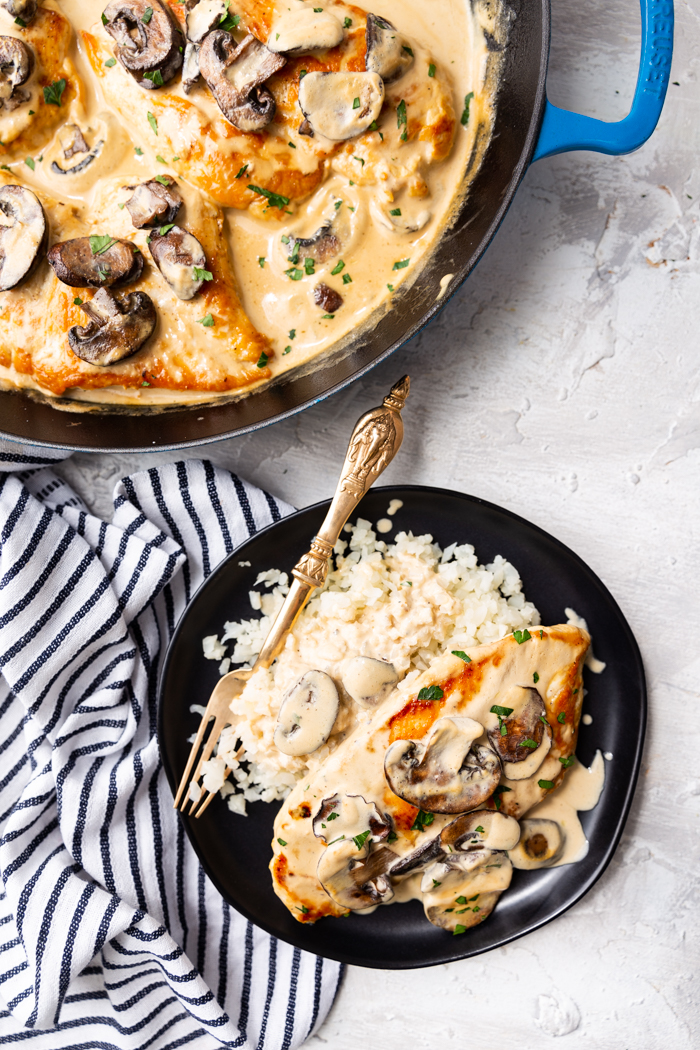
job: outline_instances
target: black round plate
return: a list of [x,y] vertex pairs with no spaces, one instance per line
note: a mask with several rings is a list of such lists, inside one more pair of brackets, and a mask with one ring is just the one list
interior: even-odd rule
[[[358,514],[374,522],[385,515],[390,499],[401,499],[403,506],[394,519],[396,532],[430,533],[443,548],[454,541],[473,543],[480,563],[489,563],[497,553],[511,560],[521,574],[526,595],[538,607],[545,625],[565,621],[564,607],[571,607],[587,620],[594,636],[596,655],[608,664],[602,676],[585,672],[585,710],[593,716],[592,726],[581,725],[577,755],[588,766],[597,749],[613,752],[614,760],[606,763],[606,783],[597,808],[581,816],[590,845],[587,857],[576,864],[535,872],[516,871],[491,918],[457,938],[430,925],[417,901],[381,908],[371,916],[323,920],[308,926],[296,922],[273,892],[268,868],[274,818],[280,804],[249,803],[247,818],[232,814],[218,796],[200,819],[183,818],[191,842],[210,878],[231,905],[266,931],[298,947],[350,964],[396,969],[420,967],[472,956],[505,944],[551,921],[578,901],[603,873],[618,843],[629,811],[640,764],[646,719],[646,687],[641,657],[632,632],[610,592],[577,555],[545,532],[508,511],[471,496],[430,487],[396,486],[373,489],[362,501]],[[159,737],[167,776],[173,790],[184,768],[190,746],[187,741],[200,719],[189,711],[191,703],[205,704],[218,678],[216,663],[203,659],[201,637],[221,632],[224,621],[251,617],[248,595],[259,571],[273,567],[289,571],[309,543],[330,504],[324,502],[300,511],[259,533],[226,559],[198,590],[179,624],[166,659],[160,690]],[[250,561],[250,567],[239,567],[240,560]]]

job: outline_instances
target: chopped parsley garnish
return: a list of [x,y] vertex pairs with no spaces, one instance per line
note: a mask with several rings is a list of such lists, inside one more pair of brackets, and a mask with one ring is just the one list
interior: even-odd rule
[[296,144],[290,141],[288,141],[288,146],[295,149],[297,148]]
[[356,836],[353,836],[353,840],[358,850],[361,850],[364,844],[371,833],[370,828]]
[[302,279],[304,275],[304,271],[298,268],[292,267],[284,271],[285,273],[291,280],[298,281]]
[[463,914],[469,909],[465,907],[466,908],[458,909],[455,912],[455,914]]
[[170,186],[170,179],[168,176],[160,175],[155,176],[155,181],[156,181],[165,186]]
[[109,249],[112,245],[116,243],[116,239],[108,235],[91,235],[89,238],[90,247],[93,255],[102,254]]
[[179,161],[180,159],[180,157],[178,156],[174,156],[172,159],[172,163],[175,163]]
[[[158,228],[158,232],[161,236],[165,236],[174,226],[176,224],[172,223],[171,224],[167,224]],[[196,278],[196,273],[195,276]]]
[[167,161],[159,154],[157,155],[156,156],[156,160],[161,163],[163,164],[167,164]]
[[195,280],[199,280],[208,281],[213,279],[213,273],[207,270],[207,269],[194,266],[193,273]]
[[546,790],[550,790],[554,788],[554,782],[547,780],[541,779],[537,781],[539,787]]
[[441,700],[444,695],[443,689],[436,685],[426,687],[422,687],[419,692],[417,698],[420,701],[426,701]]
[[149,124],[153,130],[154,134],[158,135],[158,131],[157,120],[152,112],[148,111],[147,113],[147,117]]
[[220,21],[218,27],[222,31],[229,32],[240,24],[240,15],[231,15],[227,13]]
[[239,170],[237,174],[235,175],[235,179],[239,179],[244,175],[248,168],[248,164],[244,164]]
[[536,670],[533,674],[533,682],[536,684],[539,680],[539,674]]
[[518,644],[521,644],[531,639],[531,635],[527,629],[521,630],[523,631],[517,630],[513,631],[513,636]]
[[345,266],[344,260],[339,260],[335,267],[331,271],[331,275],[336,275],[342,272]]
[[321,316],[321,319],[325,319],[330,320],[334,319],[335,314],[325,314]]
[[258,263],[260,267],[260,268],[264,268],[265,262],[265,257],[258,257]]
[[350,28],[351,24],[352,26],[352,21],[349,17],[345,17],[344,22],[343,24],[345,29]]
[[333,812],[329,814],[330,815],[326,818],[328,822],[329,822],[333,820],[338,819],[339,815],[337,812]]
[[328,842],[328,846],[332,845],[342,840],[344,840],[345,836],[344,835],[340,835],[339,837],[333,840],[329,843]]
[[302,905],[297,907],[297,911],[298,910],[304,914],[309,914],[309,909],[304,905]]
[[576,695],[578,692],[579,691],[577,687],[576,689],[573,690],[573,695]]
[[348,274],[343,274],[342,281],[343,279],[343,284],[348,285],[346,284],[352,283],[352,277]]
[[564,724],[566,720],[566,716],[564,712],[559,712],[561,713],[557,716],[557,720],[560,724]]
[[110,68],[116,65],[116,58],[112,57],[105,61],[104,65],[109,68]]
[[441,885],[441,882],[433,878],[432,880],[434,888],[435,887],[437,887]]
[[19,25],[22,29],[27,27],[27,23],[19,16],[17,16],[14,20],[15,24]]
[[398,208],[390,210],[390,215],[395,216],[401,216],[401,208]]
[[353,100],[353,104],[352,106],[353,110],[361,108],[360,107],[360,101],[359,97],[355,97]]
[[500,810],[502,802],[500,795],[505,792],[510,792],[512,789],[504,785],[500,785],[493,791],[493,798],[496,809]]
[[282,353],[282,356],[284,356],[290,352],[291,352],[292,347],[288,345],[284,350]]
[[281,838],[279,837],[278,836],[277,841],[280,845],[284,847],[287,846],[287,842]]
[[539,745],[533,739],[529,738],[522,741],[520,746],[524,746],[532,750],[536,749]]
[[464,108],[461,117],[461,123],[464,127],[468,124],[470,115],[470,105],[471,101],[474,97],[474,92],[472,91],[465,96],[464,103]]
[[460,650],[453,650],[451,654],[456,656],[466,663],[471,663],[471,659],[464,651]]
[[101,15],[102,24],[104,25],[108,24],[108,20],[104,14],[103,12]]
[[543,637],[543,631],[541,628],[540,633],[540,638],[542,641]]
[[290,198],[275,193],[271,191],[257,186],[253,184],[248,184],[247,188],[251,191],[264,197],[269,201],[270,206],[276,207],[282,209],[290,203]]
[[151,20],[153,15],[153,7],[147,7],[144,12],[142,16],[141,20],[144,24],[148,24]]
[[262,368],[266,367],[269,359],[268,355],[263,351],[261,353],[257,363],[257,368]]
[[458,924],[455,927],[453,935],[457,935],[462,934],[466,932],[466,928],[464,925]]
[[478,892],[477,894],[476,894],[468,899],[469,902],[472,902],[477,900],[479,896]]
[[75,297],[73,301],[74,305],[78,306],[82,305],[83,301],[79,296]]
[[144,78],[149,80],[153,83],[154,87],[158,87],[162,86],[164,82],[160,70],[155,70],[146,72],[143,74]]
[[299,80],[303,79],[307,74],[308,71],[306,69],[302,69],[299,74]]
[[364,167],[365,161],[364,159],[358,156],[354,155],[353,154],[353,159],[360,163],[362,167]]
[[196,322],[202,324],[203,327],[214,327],[214,319],[211,313],[209,311],[202,319],[198,319]]
[[407,126],[407,118],[406,105],[405,100],[402,99],[399,103],[397,107],[397,127],[400,128],[403,126]]
[[296,329],[291,329],[289,332],[289,337],[292,341],[296,336]]
[[391,284],[387,284],[387,287],[390,292],[393,292],[394,290],[394,286]]
[[49,85],[43,87],[43,94],[45,103],[55,105],[60,107],[62,96],[67,84],[66,78],[62,78]]
[[7,165],[6,164],[2,164],[1,166],[0,164],[0,169],[10,172],[11,172],[11,168]]
[[108,269],[104,269],[98,268],[98,275],[102,281],[106,280],[109,274]]
[[493,705],[490,709],[490,713],[495,714],[500,717],[507,717],[512,714],[514,709],[497,705]]
[[420,810],[416,816],[413,824],[410,830],[423,831],[428,826],[432,824],[434,820],[434,814]]
[[318,7],[320,8],[315,8],[313,9],[315,13],[321,13],[323,12],[323,8],[322,8]]
[[414,54],[410,46],[406,45],[402,45],[402,50],[408,54],[412,57],[414,57]]
[[467,902],[467,898],[463,895],[460,896],[456,898],[456,903],[462,905],[466,904]]
[[393,831],[392,831],[387,838],[387,843],[392,843],[398,840],[398,835]]
[[315,271],[315,263],[314,259],[308,257],[304,259],[304,268],[305,274],[309,276],[314,275]]
[[431,63],[430,62],[428,69],[428,77],[433,78],[434,78],[436,70],[436,68],[435,64]]
[[478,833],[484,834],[484,828],[480,825],[474,830]]
[[281,238],[281,242],[285,244],[288,244],[290,239],[288,235],[282,235]]
[[35,162],[33,158],[29,157],[25,158],[25,163],[33,172],[35,169]]
[[567,757],[560,757],[559,760],[564,768],[569,768],[573,764],[575,760],[575,756],[571,756]]
[[395,271],[400,269],[405,268],[409,265],[411,259],[405,259],[394,262],[392,269]]
[[342,200],[336,200],[334,203],[335,210],[337,211],[342,205]]
[[139,147],[134,147],[134,151],[137,156],[142,156],[143,154],[143,150]]

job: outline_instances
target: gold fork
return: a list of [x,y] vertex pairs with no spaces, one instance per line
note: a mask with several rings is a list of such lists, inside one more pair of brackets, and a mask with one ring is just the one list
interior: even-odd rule
[[[232,671],[221,678],[212,693],[203,716],[175,797],[174,806],[184,812],[190,802],[189,816],[200,817],[217,792],[209,792],[202,802],[203,787],[199,782],[202,766],[211,756],[224,728],[232,724],[230,705],[258,667],[269,667],[283,647],[286,636],[293,627],[312,591],[325,583],[330,558],[343,526],[363,496],[396,455],[403,438],[403,424],[401,413],[410,389],[410,378],[404,375],[383,400],[383,404],[361,416],[353,431],[333,500],[321,527],[312,540],[309,551],[299,560],[292,571],[293,580],[289,591],[252,668]],[[190,775],[211,718],[214,720],[191,780]],[[227,766],[225,776],[231,771]]]

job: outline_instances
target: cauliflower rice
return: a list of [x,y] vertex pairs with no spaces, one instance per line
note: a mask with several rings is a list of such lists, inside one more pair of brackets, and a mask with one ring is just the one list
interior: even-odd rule
[[[497,641],[515,630],[540,624],[539,612],[524,596],[518,570],[499,554],[490,565],[480,565],[471,544],[452,544],[443,551],[430,535],[417,536],[400,531],[392,544],[379,539],[369,520],[360,519],[344,528],[349,539],[338,541],[325,587],[314,592],[271,669],[259,668],[232,704],[234,724],[223,732],[216,756],[204,765],[204,786],[207,791],[220,790],[232,811],[245,815],[247,802],[283,800],[306,773],[315,770],[366,714],[343,689],[339,676],[345,659],[365,655],[391,662],[405,684],[418,677],[441,652]],[[323,670],[335,680],[340,697],[339,713],[328,741],[314,753],[299,758],[281,754],[272,741],[283,694],[310,669]],[[251,608],[262,616],[224,624],[223,635],[203,638],[204,657],[220,661],[221,675],[236,665],[251,666],[289,589],[288,575],[274,568],[258,574],[256,584],[266,588],[249,593]],[[204,709],[194,704],[192,710],[202,713]],[[232,776],[225,780],[226,767]]]

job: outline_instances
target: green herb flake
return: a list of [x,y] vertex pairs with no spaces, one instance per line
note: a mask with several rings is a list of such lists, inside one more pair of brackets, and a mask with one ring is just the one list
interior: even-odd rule
[[397,127],[400,128],[403,126],[407,126],[407,119],[406,104],[403,98],[399,103],[397,107]]
[[428,77],[433,78],[434,78],[436,70],[436,67],[434,63],[430,63],[428,69]]
[[338,200],[334,202],[334,206],[336,211],[342,206],[342,200]]
[[333,320],[335,315],[333,314],[325,314],[321,316],[321,319],[329,320]]
[[287,206],[290,202],[290,198],[277,194],[271,191],[257,186],[253,184],[248,184],[247,188],[253,192],[266,198],[271,206],[281,209]]
[[156,160],[161,163],[163,164],[167,164],[167,161],[159,154],[157,155],[156,156]]
[[337,812],[333,812],[326,818],[328,822],[339,818],[339,814]]
[[29,110],[28,113],[28,115],[35,115],[35,111],[33,110]]
[[287,842],[281,838],[279,837],[278,836],[277,841],[281,846],[285,847],[287,846]]
[[464,101],[464,108],[461,117],[461,123],[463,127],[468,125],[470,114],[470,106],[471,102],[474,97],[474,92],[472,91],[465,96]]
[[304,914],[308,914],[309,910],[305,905],[297,906],[297,910]]
[[359,97],[355,97],[353,100],[353,104],[352,106],[353,110],[361,108],[360,107],[360,101]]
[[33,158],[29,157],[27,157],[24,162],[33,172],[35,169],[35,162]]
[[575,695],[579,692],[578,688],[573,690],[573,695]]
[[307,74],[308,71],[306,69],[302,69],[299,74],[299,80],[303,79]]
[[532,750],[536,749],[539,745],[533,739],[529,738],[521,741],[521,746],[524,746]]
[[419,692],[417,698],[420,701],[426,701],[441,700],[444,695],[443,689],[436,685],[426,687],[422,687]]
[[344,22],[343,24],[346,29],[350,28],[352,24],[352,20],[348,17],[347,16],[344,18]]
[[387,843],[392,843],[398,840],[398,836],[396,832],[392,831],[387,838]]
[[142,23],[149,24],[152,18],[153,14],[153,8],[149,6],[145,9],[144,13],[141,18]]
[[445,908],[445,913],[450,913],[454,912],[455,909],[453,908],[447,908],[446,910]]
[[410,258],[405,259],[394,262],[392,269],[395,271],[405,268],[410,264]]
[[196,322],[202,324],[203,327],[213,327],[215,322],[213,316],[209,311],[202,319],[198,319]]
[[154,87],[158,87],[163,86],[164,82],[162,75],[160,70],[156,70],[145,72],[143,75],[144,79],[151,81]]
[[244,175],[248,168],[248,164],[244,164],[239,170],[237,174],[235,175],[235,179],[239,179]]
[[297,148],[296,144],[290,141],[288,141],[288,146],[295,149]]
[[533,682],[536,684],[539,680],[539,674],[536,670],[533,674]]
[[282,352],[282,356],[284,356],[290,352],[292,348],[289,344]]
[[387,284],[387,287],[390,292],[393,292],[394,290],[394,286],[391,284]]
[[478,892],[477,894],[476,894],[468,899],[469,902],[472,902],[477,900],[479,896]]
[[110,58],[104,62],[105,67],[110,68],[111,68],[116,65],[116,58],[112,57]]
[[161,236],[165,236],[170,230],[174,228],[174,223],[170,224],[167,224],[163,226],[159,227],[158,231]]
[[402,50],[412,57],[414,57],[414,54],[410,46],[406,45],[402,45]]
[[441,882],[433,878],[432,880],[434,888],[435,887],[437,887],[441,885]]
[[289,332],[289,337],[292,341],[296,336],[296,329],[291,329]]
[[339,260],[335,267],[331,271],[331,275],[336,275],[341,273],[345,266],[344,260]]
[[512,714],[514,709],[502,706],[497,705],[493,705],[490,709],[490,713],[495,714],[500,717],[507,717]]
[[318,7],[320,8],[315,8],[313,9],[315,13],[321,13],[323,12],[323,8],[322,8]]
[[353,836],[353,840],[358,850],[361,850],[364,844],[371,833],[370,828],[356,836]]
[[207,269],[194,266],[193,271],[193,275],[195,280],[209,281],[213,279],[213,275],[212,272],[207,270]]
[[116,243],[116,239],[108,235],[91,235],[89,238],[90,247],[93,255],[103,254],[107,250]]
[[260,356],[257,362],[257,368],[266,368],[269,358],[267,354],[263,351]]
[[258,257],[258,264],[260,268],[264,268],[266,259],[264,258],[266,257]]
[[462,934],[466,932],[466,927],[460,924],[456,924],[453,935],[457,935]]
[[575,756],[571,756],[567,757],[560,757],[559,760],[564,768],[568,768],[573,764],[575,760]]
[[456,898],[456,903],[462,905],[466,904],[467,900],[466,896],[462,895]]
[[542,641],[543,637],[543,631],[541,628],[540,633],[540,638]]
[[462,650],[453,650],[451,654],[456,656],[467,664],[472,662],[470,657]]
[[134,151],[137,156],[143,156],[143,151],[140,147],[136,147],[135,146]]
[[434,822],[434,814],[420,810],[416,816],[413,824],[410,830],[422,831]]
[[105,269],[98,268],[98,272],[97,270],[99,276],[102,281],[106,280],[109,274],[109,270]]
[[557,717],[557,719],[558,723],[563,724],[566,722],[566,716],[564,712],[560,712],[560,713]]
[[49,85],[43,87],[43,95],[45,103],[55,105],[60,107],[62,96],[67,84],[66,78],[62,78]]
[[484,828],[480,825],[474,830],[478,833],[484,834]]
[[401,208],[398,208],[390,210],[390,215],[395,216],[401,216]]
[[365,160],[359,156],[353,155],[353,159],[360,163],[363,168],[365,164]]
[[22,29],[27,27],[27,23],[19,16],[17,16],[14,20],[15,24],[19,25]]
[[343,279],[343,284],[346,285],[350,283],[352,283],[352,277],[348,274],[343,274],[342,281]]
[[168,176],[160,175],[155,176],[155,181],[156,181],[165,186],[169,186],[171,181]]
[[220,20],[218,28],[223,31],[229,32],[237,27],[240,22],[240,16],[227,14]]
[[309,276],[314,275],[315,271],[315,263],[314,259],[308,257],[304,259],[304,270],[306,275]]
[[11,168],[7,165],[6,164],[2,164],[1,166],[0,164],[0,169],[10,172],[11,172]]
[[466,908],[458,909],[455,912],[455,914],[463,914],[469,909],[465,907]]
[[148,122],[155,135],[158,135],[158,131],[157,120],[152,112],[148,111],[147,116]]
[[519,645],[531,639],[531,635],[527,629],[521,630],[523,631],[517,630],[513,631],[513,636]]
[[538,781],[538,785],[541,789],[550,790],[554,788],[554,783],[548,780],[540,779]]
[[83,301],[78,295],[77,297],[75,297],[73,301],[74,305],[78,306],[82,305]]
[[342,840],[344,840],[345,836],[341,835],[329,843],[328,842],[328,846],[332,845]]
[[298,268],[291,267],[283,272],[291,279],[289,280],[298,281],[302,279],[304,275],[304,271]]
[[103,25],[107,25],[108,24],[108,20],[104,14],[103,12],[101,15],[101,20]]

